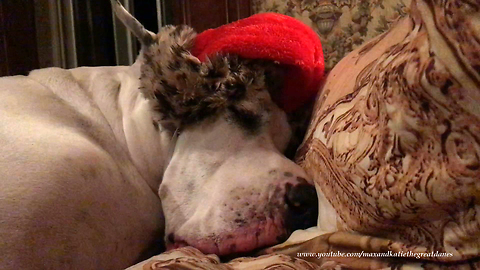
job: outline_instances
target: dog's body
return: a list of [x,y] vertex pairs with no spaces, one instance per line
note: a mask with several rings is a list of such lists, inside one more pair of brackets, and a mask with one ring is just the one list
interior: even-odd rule
[[[161,206],[157,192],[171,137],[153,126],[139,92],[135,93],[138,71],[138,66],[118,67],[80,68],[68,71],[55,68],[35,71],[28,77],[19,76],[0,79],[0,121],[2,125],[0,132],[0,173],[1,177],[0,232],[2,259],[0,269],[12,269],[21,266],[45,265],[55,270],[65,266],[95,266],[99,269],[119,268],[133,261],[163,229]],[[143,140],[147,140],[148,144],[138,144]]]

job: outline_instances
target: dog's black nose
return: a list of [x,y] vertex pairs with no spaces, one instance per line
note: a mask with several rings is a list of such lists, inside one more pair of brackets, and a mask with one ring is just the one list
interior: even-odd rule
[[285,200],[288,207],[286,222],[287,228],[292,232],[299,229],[306,229],[317,225],[318,209],[318,200],[316,192],[315,187],[309,184],[303,183],[294,186],[291,184],[287,184],[286,189]]

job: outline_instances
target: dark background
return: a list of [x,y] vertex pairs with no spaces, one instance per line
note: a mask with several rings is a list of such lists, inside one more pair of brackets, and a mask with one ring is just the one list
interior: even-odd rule
[[[0,0],[0,76],[21,74],[25,75],[31,70],[44,67],[39,64],[38,48],[37,43],[42,43],[41,36],[37,36],[35,14],[35,0]],[[109,0],[73,0],[73,10],[75,29],[75,44],[77,52],[77,60],[78,66],[89,66],[116,65],[112,13]],[[169,24],[187,24],[193,27],[199,32],[247,17],[251,14],[250,0],[164,0],[164,23]],[[154,0],[136,0],[134,4],[134,16],[148,29],[154,32],[158,31],[157,21],[156,4]]]

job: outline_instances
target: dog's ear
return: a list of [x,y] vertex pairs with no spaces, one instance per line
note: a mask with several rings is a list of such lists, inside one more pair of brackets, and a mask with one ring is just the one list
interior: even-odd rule
[[113,12],[114,12],[119,20],[133,33],[144,47],[148,46],[154,42],[155,37],[154,33],[145,29],[143,25],[126,10],[121,4],[118,0],[110,0]]

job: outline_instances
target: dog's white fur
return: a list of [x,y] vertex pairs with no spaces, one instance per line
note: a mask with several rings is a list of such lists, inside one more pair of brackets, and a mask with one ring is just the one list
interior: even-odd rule
[[[58,269],[62,267],[109,269],[124,267],[134,259],[154,237],[159,237],[163,227],[160,202],[156,194],[162,171],[162,160],[170,138],[161,132],[154,132],[137,118],[148,117],[149,110],[145,108],[145,101],[134,91],[138,68],[133,67],[81,68],[68,71],[55,68],[35,71],[28,77],[19,76],[0,78],[0,124],[0,176],[0,235],[1,269],[38,268]],[[148,146],[137,143],[142,138],[150,140]]]

